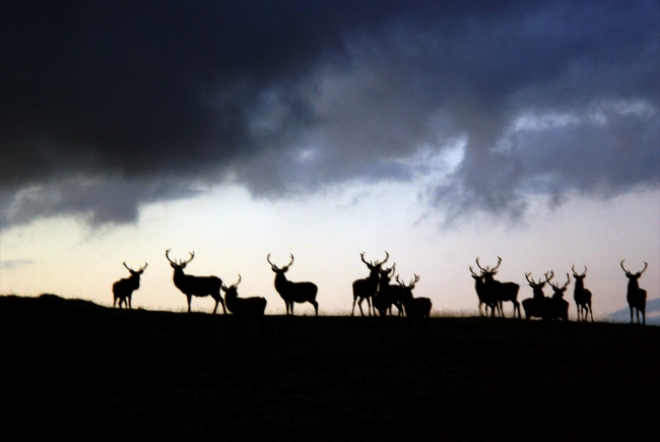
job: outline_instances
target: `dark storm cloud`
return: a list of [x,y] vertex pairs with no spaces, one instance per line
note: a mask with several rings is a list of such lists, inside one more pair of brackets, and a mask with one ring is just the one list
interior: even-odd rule
[[[2,57],[0,116],[0,218],[4,227],[47,215],[84,214],[93,224],[134,221],[140,204],[183,196],[192,183],[233,181],[245,185],[256,195],[276,197],[350,180],[410,179],[420,170],[406,161],[423,149],[441,151],[461,139],[466,141],[462,162],[450,175],[439,178],[431,200],[455,216],[475,210],[514,215],[523,213],[528,194],[550,195],[558,201],[568,191],[617,193],[639,186],[658,186],[660,107],[660,14],[657,2],[457,2],[445,6],[430,2],[279,1],[201,2],[112,2],[4,2],[0,14],[0,53]],[[554,124],[540,124],[555,114]]]

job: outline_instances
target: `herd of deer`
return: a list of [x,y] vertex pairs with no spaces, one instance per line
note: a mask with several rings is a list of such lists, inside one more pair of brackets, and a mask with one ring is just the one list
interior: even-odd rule
[[[389,268],[382,268],[390,257],[386,251],[384,260],[367,262],[363,252],[359,256],[370,272],[367,278],[356,280],[353,284],[353,303],[351,315],[353,317],[356,303],[363,317],[362,303],[367,300],[368,315],[392,316],[392,307],[396,307],[398,316],[406,316],[410,319],[421,319],[430,317],[432,303],[429,298],[415,298],[411,293],[420,277],[416,274],[408,285],[395,276],[396,285],[390,283],[395,273],[396,263]],[[174,271],[173,280],[176,287],[186,295],[189,313],[193,296],[202,297],[209,296],[215,300],[214,315],[220,303],[226,315],[227,310],[238,316],[264,316],[267,300],[262,297],[238,298],[237,286],[241,281],[240,273],[236,283],[227,288],[217,276],[206,276],[202,277],[184,274],[183,269],[196,256],[191,251],[189,260],[173,260],[169,258],[169,249],[164,253]],[[499,256],[495,267],[482,267],[477,257],[476,263],[480,270],[479,275],[469,266],[479,301],[479,314],[499,315],[504,317],[503,302],[513,302],[513,317],[521,318],[520,304],[517,300],[519,285],[512,282],[501,282],[494,279],[502,260]],[[533,291],[533,297],[521,301],[526,318],[559,319],[568,320],[569,303],[562,298],[571,278],[567,272],[567,282],[562,286],[553,283],[554,271],[544,273],[544,280],[535,281],[528,272],[524,275]],[[275,288],[285,302],[286,314],[293,315],[295,303],[311,303],[318,317],[317,286],[312,282],[291,282],[284,276],[294,261],[293,253],[289,263],[281,268],[272,263],[268,253],[267,260],[275,274]],[[640,288],[638,281],[648,264],[639,272],[633,273],[624,268],[623,259],[620,264],[628,279],[627,298],[630,309],[631,324],[635,311],[638,324],[642,313],[642,323],[645,324],[646,291]],[[140,276],[147,267],[147,262],[139,270],[134,270],[123,263],[131,275],[114,283],[112,288],[114,297],[113,306],[132,308],[131,301],[132,293],[140,287]],[[591,305],[592,293],[583,286],[587,270],[586,265],[583,274],[578,274],[573,265],[572,272],[575,279],[574,297],[577,307],[578,321],[587,321],[590,314],[593,323],[593,314]],[[555,292],[550,298],[544,295],[543,288],[547,282]],[[226,294],[223,301],[221,289]]]
[[[554,271],[544,273],[544,281],[540,278],[536,282],[529,272],[524,275],[533,291],[533,297],[523,300],[522,304],[527,319],[538,317],[545,320],[556,319],[568,320],[569,303],[562,298],[570,282],[570,275],[566,272],[567,280],[563,287],[550,281],[554,278]],[[517,299],[519,285],[512,282],[501,282],[494,279],[502,260],[499,256],[498,262],[494,268],[481,266],[477,257],[476,263],[480,270],[480,274],[475,273],[471,266],[469,268],[475,283],[475,287],[479,300],[479,312],[482,316],[482,305],[485,305],[485,314],[489,308],[493,317],[498,311],[500,316],[504,317],[502,303],[508,301],[512,302],[514,307],[513,316],[521,317],[520,304]],[[627,301],[629,305],[631,322],[635,312],[638,324],[640,321],[639,315],[642,314],[642,322],[645,326],[646,291],[640,288],[638,280],[649,265],[645,262],[644,268],[639,272],[633,273],[624,268],[622,259],[620,265],[629,281],[627,289]],[[593,323],[592,300],[592,294],[584,285],[587,269],[586,265],[583,273],[578,274],[573,265],[572,274],[575,279],[574,298],[576,304],[578,321],[587,321],[590,316]],[[551,297],[546,297],[543,292],[543,288],[547,282],[552,288],[554,293]]]

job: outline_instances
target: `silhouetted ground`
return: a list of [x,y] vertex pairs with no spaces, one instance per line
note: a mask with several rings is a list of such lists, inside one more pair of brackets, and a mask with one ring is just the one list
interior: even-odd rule
[[78,300],[66,300],[50,295],[37,298],[0,297],[0,327],[2,331],[2,404],[5,435],[16,429],[23,435],[140,436],[204,436],[232,439],[254,436],[276,440],[390,440],[528,438],[536,440],[626,438],[657,432],[660,367],[660,328],[608,323],[585,324],[481,318],[432,318],[426,336],[406,335],[406,322],[397,318],[325,317],[267,317],[264,324],[221,315],[115,310]]

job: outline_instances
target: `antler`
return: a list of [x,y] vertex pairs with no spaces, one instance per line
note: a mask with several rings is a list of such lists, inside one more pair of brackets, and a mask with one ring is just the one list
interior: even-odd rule
[[145,265],[138,270],[138,272],[142,272],[143,271],[147,268],[148,265],[145,261]]
[[559,288],[559,286],[554,284],[548,280],[547,282],[551,285],[554,289],[562,291],[567,287],[570,282],[570,275],[567,273],[566,272],[567,277],[567,281],[564,285],[563,287]]
[[479,258],[477,256],[476,261],[476,263],[479,268],[484,272],[488,272],[489,270],[487,266],[487,269],[482,268],[479,262]]
[[476,278],[480,277],[480,275],[477,275],[473,270],[471,266],[469,268],[472,275]]
[[584,269],[584,273],[583,273],[580,275],[577,274],[575,270],[574,265],[572,267],[572,271],[575,277],[581,276],[579,277],[586,275],[587,271],[587,267],[585,264]]
[[130,272],[134,272],[135,271],[128,266],[127,265],[124,261],[123,264]]
[[165,255],[169,262],[173,264],[181,266],[186,264],[193,260],[194,256],[194,251],[190,252],[189,251],[190,257],[187,261],[180,260],[177,264],[177,262],[171,260],[168,255],[171,249],[167,249]]
[[644,262],[645,266],[643,270],[640,273],[640,275],[641,277],[641,273],[642,275],[648,266],[648,263],[646,262]]
[[551,278],[552,280],[554,276],[554,272],[552,270],[549,272],[544,273],[544,275],[546,278],[546,282],[552,285],[550,282]]
[[491,272],[493,272],[498,269],[502,261],[502,258],[498,256],[498,262],[496,266],[492,269],[491,268]]
[[236,283],[231,286],[234,287],[234,288],[238,286],[242,279],[240,274],[238,274],[238,279]]
[[413,288],[418,281],[419,281],[420,277],[419,275],[415,274],[414,275],[414,281],[411,281],[411,285],[410,288]]
[[627,270],[626,270],[624,266],[623,265],[623,264],[625,260],[625,259],[621,261],[620,264],[621,267],[627,275],[632,274]]
[[385,251],[386,257],[383,261],[380,261],[376,260],[371,262],[367,262],[364,258],[365,252],[363,252],[360,254],[362,261],[366,264],[371,267],[375,267],[380,266],[386,262],[388,261],[389,255],[387,251]]
[[528,282],[532,284],[537,285],[537,284],[533,279],[532,277],[530,280],[531,272],[527,273],[525,273],[525,276]]
[[381,265],[387,262],[389,258],[389,255],[387,251],[385,251],[386,257],[383,261],[379,262],[376,263],[379,265]]
[[270,261],[270,252],[267,256],[267,260],[270,265],[275,269],[281,270],[282,269],[287,268],[292,265],[294,261],[294,257],[292,253],[291,255],[290,253],[291,259],[290,263],[285,266],[281,268],[278,267]]

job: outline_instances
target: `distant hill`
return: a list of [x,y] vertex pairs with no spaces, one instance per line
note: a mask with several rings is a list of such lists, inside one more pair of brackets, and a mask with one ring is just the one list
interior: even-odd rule
[[567,323],[479,317],[431,318],[424,329],[410,329],[405,318],[265,316],[264,321],[242,321],[230,315],[119,310],[88,302],[47,295],[36,298],[0,297],[0,332],[3,336],[1,373],[4,382],[0,402],[3,412],[3,432],[25,437],[58,435],[93,437],[211,437],[232,440],[266,437],[270,440],[314,441],[466,440],[493,439],[505,433],[508,440],[532,439],[539,440],[642,438],[650,431],[644,422],[655,422],[658,407],[651,406],[660,394],[657,378],[660,368],[660,327],[644,327],[615,323]]
[[[660,325],[660,315],[657,313],[660,313],[660,298],[656,298],[647,301],[646,308],[646,321],[647,325]],[[625,307],[610,314],[609,317],[611,320],[619,322],[630,322],[630,311],[629,307]]]

